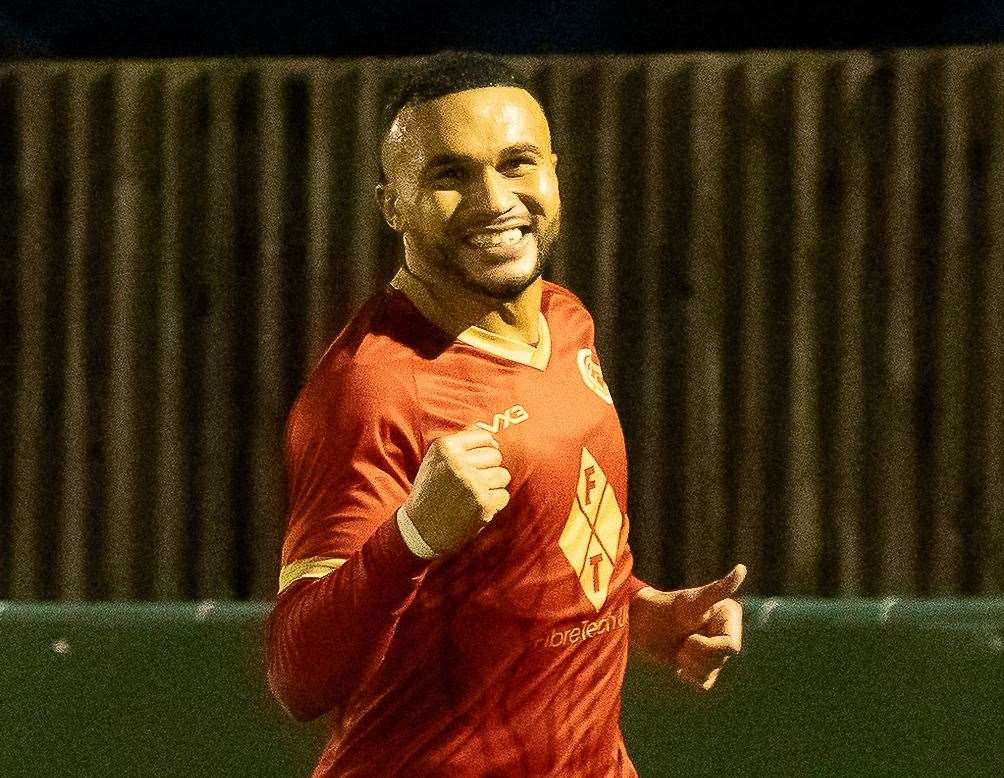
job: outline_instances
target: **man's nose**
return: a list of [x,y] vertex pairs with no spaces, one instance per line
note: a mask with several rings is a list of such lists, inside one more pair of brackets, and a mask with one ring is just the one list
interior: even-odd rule
[[486,167],[482,173],[472,181],[468,195],[471,201],[471,205],[487,212],[496,213],[503,213],[510,209],[514,203],[516,198],[510,186],[510,180],[492,167]]

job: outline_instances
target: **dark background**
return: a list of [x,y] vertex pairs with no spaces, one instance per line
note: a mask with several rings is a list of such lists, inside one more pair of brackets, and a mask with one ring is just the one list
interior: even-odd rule
[[911,8],[903,3],[665,5],[513,2],[475,10],[458,4],[370,2],[364,16],[347,4],[277,6],[182,2],[0,2],[0,104],[0,358],[0,485],[0,599],[267,599],[274,595],[282,527],[281,430],[291,401],[326,344],[397,263],[397,241],[381,224],[372,201],[379,108],[395,57],[453,47],[518,55],[545,100],[563,165],[564,234],[545,276],[579,293],[598,322],[597,343],[627,437],[636,561],[642,577],[667,589],[707,581],[741,560],[751,565],[747,593],[784,596],[985,595],[1002,591],[1004,321],[997,302],[1004,283],[1004,47],[1002,41],[1002,11],[986,1]]
[[891,2],[740,2],[736,0],[661,3],[644,0],[537,1],[511,0],[493,3],[381,0],[365,2],[323,2],[300,0],[284,3],[188,0],[6,0],[0,4],[0,56],[64,58],[230,56],[397,56],[419,54],[443,48],[474,48],[506,53],[597,52],[649,52],[767,48],[864,48],[913,47],[996,42],[1004,39],[1004,4],[994,0],[965,0],[949,3]]
[[[273,57],[407,56],[443,48],[478,48],[516,54],[735,50],[743,49],[870,49],[848,55],[696,55],[656,62],[538,62],[539,78],[564,121],[555,125],[569,150],[564,165],[605,169],[643,149],[647,224],[710,280],[671,331],[695,342],[661,358],[642,378],[661,377],[671,389],[682,358],[704,361],[701,345],[709,320],[715,333],[750,333],[721,343],[726,429],[739,443],[706,442],[697,392],[669,406],[672,393],[651,393],[699,433],[692,436],[644,423],[649,406],[633,402],[646,385],[632,373],[610,370],[634,452],[652,468],[688,462],[705,448],[713,463],[715,509],[670,514],[659,484],[635,492],[637,529],[664,527],[666,551],[643,544],[647,572],[659,583],[700,583],[741,541],[752,566],[745,593],[786,595],[886,595],[882,600],[746,601],[745,659],[739,659],[710,699],[684,698],[633,662],[624,689],[624,734],[640,774],[764,774],[784,763],[793,773],[990,774],[1000,736],[1000,609],[989,600],[897,601],[899,595],[996,594],[1001,591],[1000,426],[989,427],[984,412],[993,405],[1000,421],[1001,351],[992,349],[994,290],[1001,288],[1002,52],[885,52],[1004,40],[1004,3],[981,0],[924,7],[920,3],[501,3],[490,8],[370,0],[364,17],[354,4],[0,0],[0,58],[109,58],[107,63],[21,62],[0,71],[0,612],[5,666],[0,774],[100,773],[116,763],[157,766],[162,774],[305,774],[320,749],[304,729],[280,719],[261,682],[260,623],[267,603],[171,603],[158,609],[72,600],[270,598],[275,590],[271,490],[234,486],[250,474],[265,477],[277,467],[274,434],[287,402],[252,392],[284,374],[290,390],[296,355],[278,348],[269,318],[282,314],[282,338],[310,331],[319,344],[333,327],[318,311],[371,285],[375,267],[321,262],[359,224],[366,246],[376,245],[366,181],[344,194],[349,210],[330,224],[344,180],[356,174],[382,69],[372,62],[277,61]],[[792,383],[800,402],[775,390],[794,360],[760,338],[778,310],[779,326],[809,334],[811,371]],[[815,511],[757,488],[791,468],[820,463],[809,487],[822,491]],[[162,383],[175,403],[148,416],[131,399],[143,377],[177,369],[190,381]],[[628,221],[597,256],[605,274],[637,278]],[[314,316],[289,317],[283,296],[304,291],[278,269],[310,267]],[[692,293],[652,264],[631,292],[687,298]],[[655,144],[600,144],[611,137],[591,116],[595,92],[615,128],[632,128]],[[570,224],[624,199],[614,186],[590,194],[587,177]],[[790,408],[819,400],[818,427],[787,440]],[[561,267],[591,302],[619,310],[566,261]],[[119,62],[122,58],[266,56],[260,61]],[[759,291],[782,268],[806,268],[759,306]],[[237,389],[236,398],[204,406],[181,403],[203,390]],[[765,239],[743,225],[799,210]],[[836,374],[825,367],[849,341],[857,371]],[[808,530],[810,543],[797,559],[773,551]],[[847,321],[839,293],[861,289],[865,302]],[[683,491],[708,478],[699,465],[672,480]],[[307,241],[302,210],[322,225],[320,245]],[[62,383],[64,356],[92,381]],[[859,401],[867,419],[859,430],[841,421]],[[137,338],[117,337],[121,323],[144,321]],[[232,312],[249,301],[250,339]],[[61,599],[57,610],[2,600]],[[880,509],[841,519],[855,499]],[[73,313],[100,317],[84,338]],[[236,433],[231,422],[250,407],[256,418]],[[158,491],[152,498],[143,478],[156,463]],[[649,326],[654,305],[626,309]],[[792,302],[813,293],[825,298],[819,309]],[[683,181],[665,198],[660,182],[671,174]],[[206,344],[223,345],[223,360],[209,359]],[[671,544],[689,538],[690,562]],[[721,516],[710,528],[697,521],[705,512]],[[711,172],[712,184],[699,186],[694,171]],[[651,110],[671,98],[681,111]]]

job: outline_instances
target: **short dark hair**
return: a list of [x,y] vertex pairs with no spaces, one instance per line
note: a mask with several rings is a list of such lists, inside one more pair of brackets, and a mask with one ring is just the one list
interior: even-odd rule
[[498,86],[516,87],[526,90],[540,102],[528,77],[503,59],[483,52],[456,51],[448,50],[436,53],[400,67],[391,75],[389,93],[383,109],[381,120],[381,138],[389,130],[399,112],[406,106],[419,104],[445,95],[470,89]]
[[381,116],[380,137],[382,142],[400,111],[407,106],[416,105],[445,95],[472,89],[498,86],[521,88],[528,92],[540,103],[540,99],[527,76],[501,58],[484,52],[459,51],[445,50],[403,65],[392,73],[389,80],[389,87]]

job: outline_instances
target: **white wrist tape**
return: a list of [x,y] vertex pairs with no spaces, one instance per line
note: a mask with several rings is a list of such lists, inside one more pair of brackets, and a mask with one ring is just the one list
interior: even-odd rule
[[417,556],[424,559],[430,559],[437,556],[433,549],[426,543],[406,512],[403,505],[398,510],[396,514],[397,524],[404,540],[409,549]]

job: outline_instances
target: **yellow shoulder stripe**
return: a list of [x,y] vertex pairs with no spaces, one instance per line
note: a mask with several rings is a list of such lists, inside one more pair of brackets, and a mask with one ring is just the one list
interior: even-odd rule
[[296,581],[302,578],[320,578],[325,576],[337,569],[348,560],[341,558],[329,558],[311,557],[284,565],[280,570],[279,581],[279,593]]

